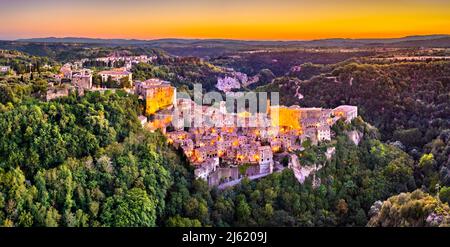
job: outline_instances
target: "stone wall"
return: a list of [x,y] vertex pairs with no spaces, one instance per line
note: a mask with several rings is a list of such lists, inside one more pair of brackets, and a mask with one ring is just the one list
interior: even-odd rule
[[56,98],[68,96],[69,94],[69,88],[65,87],[52,87],[52,88],[47,89],[46,100],[49,101]]
[[218,168],[215,173],[211,173],[208,179],[208,184],[211,186],[219,185],[222,181],[226,181],[226,182],[234,180],[239,179],[239,168],[237,167],[229,167],[227,168]]

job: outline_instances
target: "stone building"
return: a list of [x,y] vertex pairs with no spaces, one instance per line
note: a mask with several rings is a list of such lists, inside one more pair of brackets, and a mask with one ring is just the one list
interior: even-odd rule
[[91,70],[87,69],[81,69],[83,70],[76,71],[72,73],[72,83],[75,87],[83,89],[91,89],[92,87],[92,74]]
[[68,79],[72,79],[72,65],[69,63],[67,63],[63,65],[60,69],[60,76],[63,78]]
[[216,156],[215,158],[211,158],[206,160],[195,168],[194,173],[196,179],[204,179],[202,180],[208,181],[208,179],[211,173],[215,172],[219,167],[219,160]]
[[110,78],[115,81],[119,82],[121,79],[126,78],[132,85],[132,73],[128,71],[124,68],[117,68],[119,69],[114,69],[106,71],[102,71],[98,73],[101,77],[103,83],[104,82],[108,81],[108,78]]
[[260,173],[272,173],[273,169],[273,153],[270,146],[260,146],[259,148],[258,146],[259,158],[259,163],[258,161],[260,168]]
[[340,117],[344,118],[346,122],[351,122],[352,120],[358,116],[358,110],[357,106],[347,105],[342,105],[333,109],[332,114],[336,117]]
[[0,73],[6,73],[10,71],[10,66],[0,66]]
[[329,126],[327,125],[322,125],[317,128],[317,140],[320,141],[327,141],[331,140],[331,131]]
[[157,79],[150,79],[143,82],[135,82],[135,93],[144,99],[145,103],[145,115],[150,115],[155,113],[158,111],[171,106],[176,103],[176,88],[171,86],[170,82],[164,81]]

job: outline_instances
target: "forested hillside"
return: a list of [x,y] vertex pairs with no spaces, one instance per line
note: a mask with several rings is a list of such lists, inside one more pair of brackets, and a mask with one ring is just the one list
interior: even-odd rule
[[[299,89],[305,98],[299,102],[304,105],[331,106],[346,103],[360,106],[360,114],[369,122],[379,127],[385,139],[395,138],[402,141],[409,147],[421,147],[439,134],[440,130],[450,127],[449,117],[450,113],[450,62],[437,61],[435,62],[418,62],[398,63],[381,65],[375,64],[362,64],[352,63],[338,67],[331,72],[331,76],[337,77],[337,81],[330,80],[322,76],[318,76],[301,84]],[[419,128],[421,135],[408,140],[402,134],[402,130]]]
[[193,57],[177,58],[171,57],[161,54],[153,64],[147,64],[141,63],[134,66],[132,70],[134,78],[141,80],[154,77],[163,79],[171,82],[179,88],[189,89],[193,90],[193,85],[197,83],[201,84],[206,91],[210,91],[214,90],[217,82],[217,77],[224,74],[224,69],[202,60],[198,58]]
[[431,226],[450,227],[450,209],[448,204],[442,203],[439,199],[419,190],[415,191],[410,193],[402,193],[396,196],[391,197],[387,200],[383,202],[379,201],[374,204],[370,211],[372,216],[367,226],[378,227],[376,226],[391,227],[418,227]]
[[169,172],[163,167],[164,157],[158,150],[158,143],[154,141],[155,136],[139,132],[140,128],[137,122],[137,99],[130,96],[110,93],[101,94],[95,93],[79,99],[74,96],[48,103],[38,102],[30,99],[17,105],[11,105],[1,113],[0,130],[2,134],[0,138],[0,203],[1,211],[0,218],[4,225],[29,226],[38,226],[139,225],[152,226],[164,207],[165,192],[171,183]]
[[341,52],[337,49],[319,49],[315,50],[311,49],[287,49],[262,50],[257,52],[244,52],[240,53],[236,56],[224,56],[213,59],[213,63],[227,67],[231,67],[235,69],[251,75],[256,75],[261,69],[269,69],[277,76],[282,76],[289,72],[290,68],[294,66],[306,63],[323,64],[334,64],[355,57],[359,57],[373,55],[376,53],[372,51],[363,51]]
[[[434,191],[437,184],[449,186],[449,176],[450,154],[448,133],[450,128],[450,61],[427,61],[425,62],[402,62],[378,64],[374,63],[356,63],[346,62],[339,65],[329,72],[320,73],[307,80],[301,80],[297,77],[283,77],[275,79],[272,83],[258,88],[259,91],[278,91],[286,97],[281,97],[281,103],[286,105],[299,104],[305,106],[335,107],[342,104],[357,105],[359,113],[365,120],[379,128],[383,141],[389,141],[410,154],[418,163],[421,158],[430,160],[426,169],[420,166],[416,169],[415,174],[418,185]],[[299,99],[293,92],[292,88],[296,88],[303,98]],[[317,71],[330,70],[323,67]]]
[[[103,94],[90,93],[83,97],[72,96],[51,102],[42,102],[26,97],[20,101],[9,102],[2,106],[0,129],[2,133],[0,149],[0,191],[1,221],[4,225],[27,226],[144,226],[163,225],[167,226],[190,225],[196,226],[305,225],[327,226],[338,225],[365,225],[368,220],[367,212],[374,201],[417,188],[412,175],[414,162],[398,148],[383,144],[377,140],[376,131],[362,122],[354,123],[353,127],[342,125],[334,130],[338,133],[335,156],[318,174],[321,180],[320,187],[313,187],[311,179],[302,185],[297,182],[291,171],[287,170],[258,181],[244,181],[240,186],[222,191],[211,189],[202,181],[193,180],[192,172],[181,156],[167,145],[163,136],[157,133],[147,133],[140,128],[137,120],[138,100],[129,94],[107,92]],[[354,127],[365,133],[365,138],[359,146],[354,145],[344,133]],[[319,155],[322,149],[311,148],[298,155],[312,156]]]

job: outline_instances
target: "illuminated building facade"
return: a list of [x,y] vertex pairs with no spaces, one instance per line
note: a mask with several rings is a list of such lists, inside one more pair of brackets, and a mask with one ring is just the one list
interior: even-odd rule
[[164,81],[157,79],[150,79],[143,82],[136,82],[135,89],[135,93],[141,97],[142,97],[145,103],[145,115],[150,115],[154,114],[158,111],[174,105],[176,101],[176,88],[171,86],[170,82]]
[[276,127],[280,127],[282,129],[296,130],[300,130],[301,132],[301,126],[300,121],[302,112],[300,107],[296,106],[287,107],[283,106],[276,106],[270,108],[270,117],[272,125],[272,126]]

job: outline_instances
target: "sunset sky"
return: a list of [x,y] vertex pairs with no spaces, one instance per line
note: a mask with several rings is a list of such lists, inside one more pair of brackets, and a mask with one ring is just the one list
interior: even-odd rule
[[317,0],[313,1],[299,0],[124,0],[0,0],[0,39],[10,39],[53,36],[58,37],[131,38],[142,39],[175,38],[215,38],[261,40],[298,40],[341,37],[346,38],[363,38],[396,37],[419,34],[450,34],[450,0],[376,0]]

